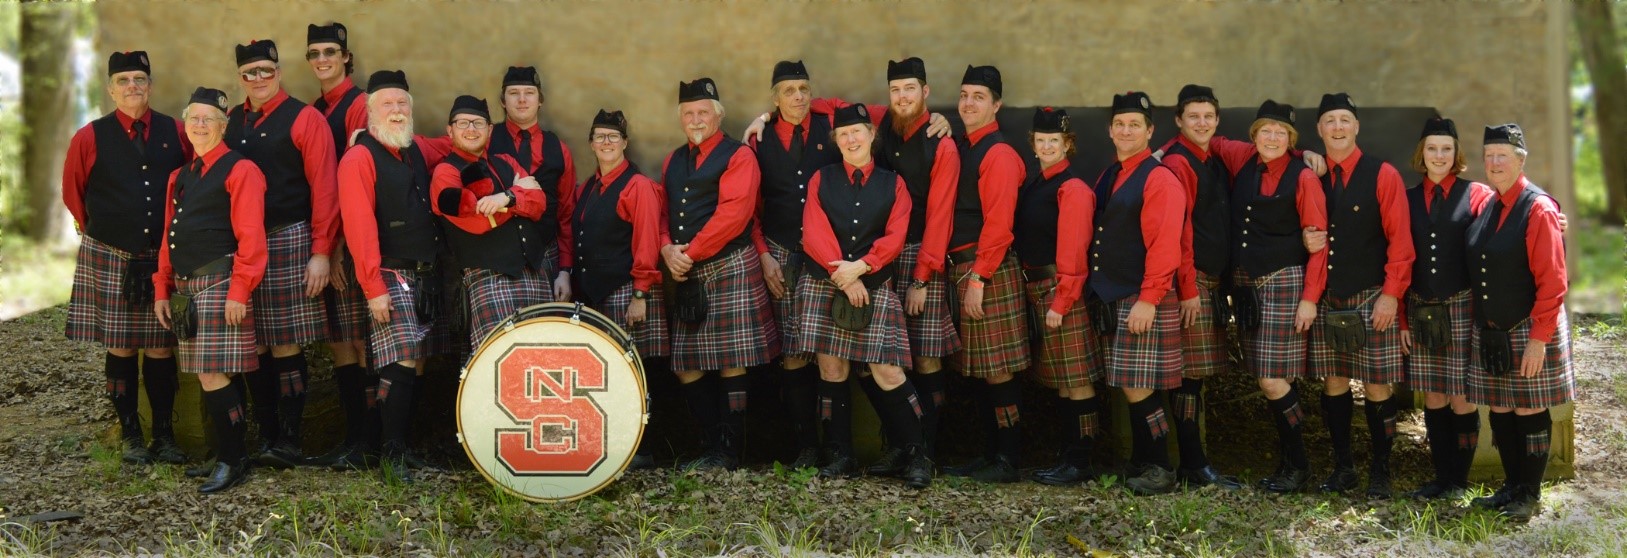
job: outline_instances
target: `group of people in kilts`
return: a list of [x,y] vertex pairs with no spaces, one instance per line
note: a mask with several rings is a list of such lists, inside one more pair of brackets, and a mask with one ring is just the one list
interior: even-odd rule
[[[688,470],[739,466],[749,403],[747,369],[766,367],[779,375],[798,450],[792,467],[816,467],[821,476],[892,475],[918,489],[941,473],[992,482],[1019,481],[1022,371],[1058,394],[1067,435],[1057,464],[1029,473],[1036,482],[1061,486],[1087,481],[1105,407],[1096,382],[1120,389],[1128,403],[1133,447],[1125,487],[1143,495],[1189,486],[1244,487],[1208,463],[1200,430],[1205,379],[1228,368],[1228,330],[1236,328],[1248,372],[1256,375],[1279,434],[1279,467],[1258,485],[1270,492],[1295,492],[1311,485],[1296,378],[1320,377],[1335,466],[1319,489],[1344,493],[1360,484],[1352,453],[1353,379],[1362,381],[1371,445],[1367,494],[1387,498],[1400,381],[1422,391],[1436,478],[1411,494],[1439,499],[1462,494],[1479,430],[1478,405],[1488,406],[1507,481],[1495,495],[1475,501],[1517,518],[1536,512],[1549,448],[1549,409],[1574,397],[1564,300],[1563,218],[1553,200],[1524,177],[1525,140],[1517,124],[1485,128],[1485,185],[1458,177],[1467,169],[1452,120],[1426,121],[1411,166],[1427,178],[1409,190],[1394,167],[1358,149],[1359,109],[1346,93],[1324,95],[1316,113],[1325,154],[1298,151],[1294,107],[1265,100],[1244,142],[1216,136],[1219,102],[1211,88],[1189,84],[1176,95],[1176,138],[1154,151],[1151,99],[1142,91],[1114,95],[1109,126],[1115,157],[1101,176],[1080,176],[1070,166],[1077,130],[1064,109],[1039,108],[1027,138],[1005,138],[1000,129],[1002,74],[993,66],[968,66],[958,86],[959,130],[925,108],[931,90],[921,58],[888,62],[885,105],[815,97],[803,63],[782,61],[771,71],[773,110],[754,120],[740,141],[720,131],[725,109],[710,78],[679,84],[678,113],[686,140],[649,176],[626,159],[630,125],[622,112],[600,110],[585,137],[598,168],[579,185],[566,141],[537,125],[542,83],[534,67],[509,67],[501,89],[502,123],[476,95],[454,99],[443,137],[413,135],[413,102],[404,71],[378,71],[359,89],[343,24],[309,25],[306,57],[323,90],[309,106],[283,92],[277,48],[268,40],[236,47],[244,103],[231,105],[222,91],[198,87],[179,121],[148,109],[152,68],[144,51],[111,55],[107,88],[118,108],[74,136],[64,176],[64,200],[84,234],[70,310],[68,337],[105,345],[108,386],[132,462],[183,462],[171,425],[177,369],[198,375],[215,432],[216,465],[195,471],[211,493],[243,482],[251,461],[263,466],[372,467],[406,480],[418,461],[406,448],[416,384],[427,356],[477,345],[505,319],[538,302],[576,300],[599,310],[629,331],[642,357],[667,357],[704,439]],[[300,345],[329,342],[347,428],[344,443],[326,455],[305,458],[299,450],[307,365]],[[985,451],[968,463],[940,467],[934,462],[949,369],[987,384],[975,393]],[[860,468],[852,442],[852,375],[882,419],[887,449],[880,461]],[[143,382],[153,408],[152,443],[144,443],[134,387]],[[262,448],[247,450],[245,399],[252,400]],[[1028,141],[1035,158],[1022,160],[1016,142]],[[633,466],[655,465],[641,448]]]

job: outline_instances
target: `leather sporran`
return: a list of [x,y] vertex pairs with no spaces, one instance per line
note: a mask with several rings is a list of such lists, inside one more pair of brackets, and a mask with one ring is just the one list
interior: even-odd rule
[[673,302],[677,317],[683,323],[697,325],[705,322],[709,311],[708,297],[702,280],[698,277],[691,277],[684,281],[677,282],[674,288],[674,298]]
[[1480,338],[1479,353],[1482,368],[1487,375],[1495,377],[1505,376],[1511,372],[1514,366],[1512,342],[1508,331],[1485,328],[1480,328],[1479,333]]
[[1363,348],[1367,339],[1367,326],[1358,309],[1328,311],[1325,319],[1324,332],[1330,347],[1337,352],[1346,353],[1354,353]]
[[197,333],[197,309],[192,303],[192,296],[173,293],[169,300],[171,329],[178,340],[185,341],[194,338]]
[[1257,329],[1261,323],[1261,310],[1257,288],[1245,285],[1230,290],[1235,320],[1240,331],[1251,331]]
[[1425,349],[1438,350],[1443,349],[1450,345],[1452,327],[1448,307],[1443,304],[1416,304],[1411,307],[1408,313],[1409,325],[1415,342]]
[[872,317],[874,304],[869,304],[862,307],[853,306],[844,292],[838,290],[832,294],[829,306],[829,312],[835,326],[846,331],[859,332],[869,327]]
[[1087,303],[1087,309],[1092,324],[1098,335],[1111,335],[1116,333],[1118,323],[1117,314],[1112,305],[1097,298],[1091,297]]
[[128,263],[122,282],[124,298],[131,306],[140,309],[149,308],[154,300],[154,288],[151,277],[158,272],[158,263],[156,259],[148,258],[132,258]]

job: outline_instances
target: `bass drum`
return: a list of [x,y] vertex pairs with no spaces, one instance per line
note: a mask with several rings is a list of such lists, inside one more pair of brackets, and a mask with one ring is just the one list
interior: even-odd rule
[[565,502],[589,496],[621,476],[637,449],[647,418],[645,374],[631,337],[607,317],[578,303],[550,303],[527,307],[498,326],[478,347],[460,376],[457,409],[459,439],[472,463],[486,479],[506,491],[531,502]]

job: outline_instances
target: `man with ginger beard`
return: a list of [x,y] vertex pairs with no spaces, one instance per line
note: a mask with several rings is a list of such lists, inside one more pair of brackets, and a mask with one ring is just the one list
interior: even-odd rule
[[409,482],[407,440],[417,371],[428,351],[426,340],[440,302],[424,288],[436,275],[435,263],[442,236],[432,210],[430,194],[430,169],[439,164],[450,149],[450,139],[427,140],[412,135],[412,103],[404,71],[379,71],[370,76],[368,90],[369,127],[342,159],[339,170],[339,194],[345,237],[355,261],[358,282],[366,298],[373,323],[370,342],[379,377],[377,396],[381,419],[381,451],[386,477]]
[[508,67],[503,78],[500,103],[504,110],[505,121],[492,127],[488,150],[493,155],[510,155],[526,174],[535,178],[549,202],[538,222],[541,240],[548,244],[544,257],[543,275],[553,282],[544,302],[572,300],[570,276],[574,262],[574,248],[571,242],[570,217],[574,206],[576,173],[570,150],[557,134],[540,127],[540,109],[545,100],[539,75],[535,67]]

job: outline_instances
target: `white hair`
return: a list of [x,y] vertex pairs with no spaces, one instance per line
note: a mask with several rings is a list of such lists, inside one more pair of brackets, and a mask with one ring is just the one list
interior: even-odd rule
[[[716,112],[719,117],[723,117],[725,114],[724,106],[719,100],[713,99],[708,99],[711,103],[715,112]],[[682,113],[682,109],[680,106],[680,114]]]
[[410,146],[413,139],[413,125],[411,108],[413,104],[411,93],[404,90],[402,92],[407,97],[408,110],[406,116],[406,129],[400,132],[392,132],[383,130],[380,123],[373,122],[372,114],[380,97],[376,95],[369,95],[367,101],[367,108],[369,113],[367,129],[370,134],[381,143],[397,149],[402,149]]
[[204,105],[200,103],[189,103],[183,110],[181,116],[183,122],[189,118],[193,105],[200,105],[215,113],[213,116],[215,120],[226,120],[228,115],[217,107],[209,105]]

